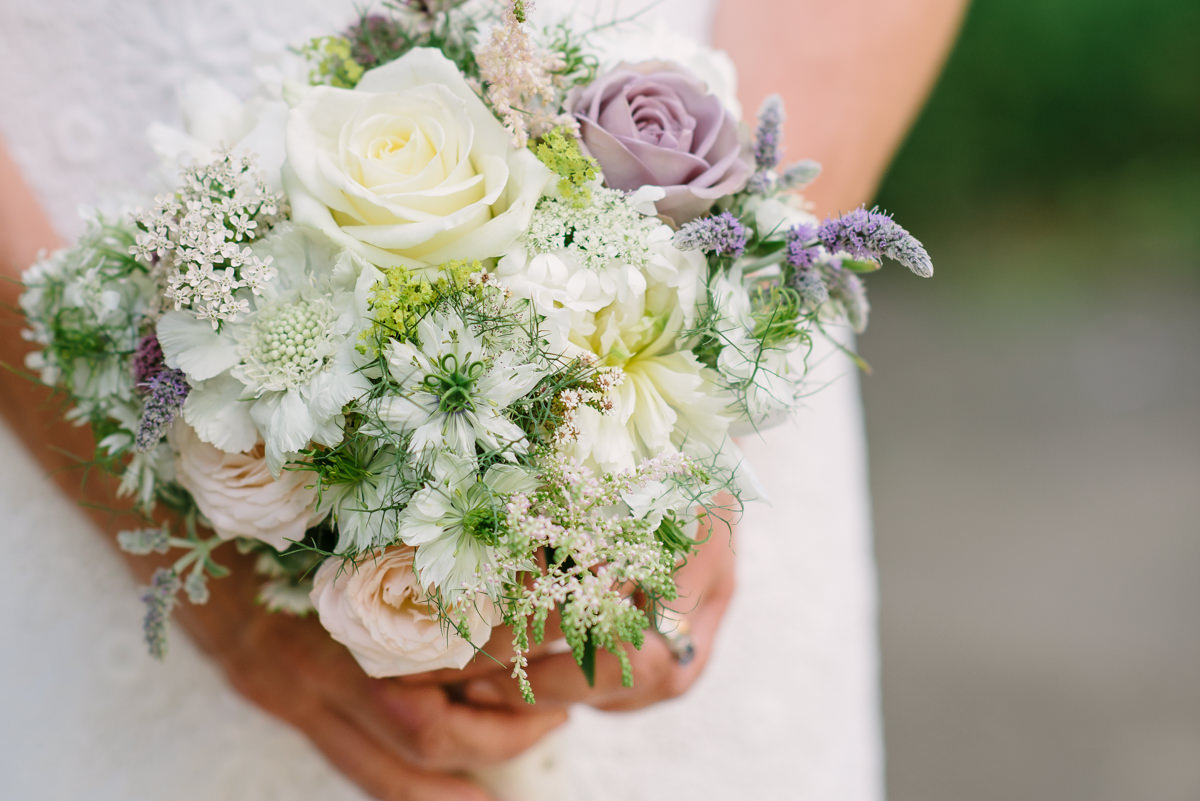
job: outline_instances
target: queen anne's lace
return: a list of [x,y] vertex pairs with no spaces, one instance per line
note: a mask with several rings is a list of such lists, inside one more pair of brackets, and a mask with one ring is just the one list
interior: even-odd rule
[[248,300],[237,293],[244,289],[257,296],[276,273],[269,258],[259,258],[246,245],[264,235],[273,225],[287,217],[285,198],[270,191],[261,176],[255,174],[252,159],[227,153],[213,161],[183,170],[179,191],[173,196],[158,196],[154,209],[133,215],[141,230],[131,251],[136,257],[155,268],[164,285],[164,297],[177,310],[187,309],[216,328],[224,321],[234,321],[251,310]]
[[565,251],[593,270],[601,270],[613,263],[618,262],[640,268],[645,267],[649,256],[646,244],[652,231],[661,226],[660,222],[639,212],[623,192],[606,188],[597,187],[592,190],[591,203],[580,208],[566,199],[545,198],[537,205],[525,242],[532,253],[548,253]]

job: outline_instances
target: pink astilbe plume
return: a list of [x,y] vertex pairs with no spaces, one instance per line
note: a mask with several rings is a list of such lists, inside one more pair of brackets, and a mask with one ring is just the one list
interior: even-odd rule
[[531,136],[537,137],[556,127],[565,126],[574,128],[575,124],[571,115],[557,112],[558,75],[567,67],[562,56],[540,47],[534,43],[524,23],[533,6],[532,0],[506,0],[500,24],[492,31],[491,39],[477,49],[476,58],[485,87],[486,97],[498,116],[512,133],[515,147],[524,147]]

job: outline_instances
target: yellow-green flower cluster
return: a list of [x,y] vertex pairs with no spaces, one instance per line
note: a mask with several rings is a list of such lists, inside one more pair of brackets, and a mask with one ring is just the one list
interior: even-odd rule
[[312,66],[309,75],[309,82],[314,85],[329,85],[337,88],[354,89],[364,73],[364,67],[353,58],[351,41],[339,36],[325,36],[312,39],[301,48],[300,52]]
[[531,148],[540,161],[559,176],[558,191],[574,208],[583,208],[591,202],[591,183],[597,177],[599,170],[597,162],[582,152],[578,142],[568,129],[560,127],[549,132],[538,140]]
[[375,288],[370,304],[372,317],[375,323],[373,337],[378,343],[390,339],[413,340],[419,321],[440,302],[449,296],[468,288],[471,276],[484,270],[479,261],[454,261],[441,266],[437,276],[432,279],[425,275],[415,273],[401,266],[392,267],[386,271],[384,280]]

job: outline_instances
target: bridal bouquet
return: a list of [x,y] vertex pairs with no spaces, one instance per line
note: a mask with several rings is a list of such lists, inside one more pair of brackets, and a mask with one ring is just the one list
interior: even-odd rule
[[152,129],[151,141],[174,175],[172,186],[141,208],[94,218],[79,242],[30,268],[22,302],[37,351],[29,365],[69,398],[69,418],[95,431],[97,464],[117,472],[148,518],[156,503],[173,510],[172,523],[123,532],[119,544],[136,553],[183,552],[144,589],[146,640],[155,655],[164,653],[166,620],[180,597],[204,604],[225,542],[257,555],[264,604],[299,614],[310,609],[373,677],[464,666],[501,623],[512,628],[514,676],[532,701],[524,667],[552,612],[585,672],[600,648],[629,663],[623,644],[639,645],[659,610],[675,599],[674,571],[695,547],[698,520],[739,503],[744,480],[732,434],[773,424],[789,414],[804,391],[804,354],[830,321],[864,327],[868,308],[861,279],[886,256],[925,276],[933,271],[922,245],[883,213],[863,209],[820,222],[794,192],[817,176],[817,164],[780,165],[782,104],[768,99],[753,128],[741,124],[729,66],[722,55],[614,23],[587,31],[532,24],[530,1],[454,3],[410,0],[297,50],[303,77],[265,76],[260,94],[243,103],[218,86],[200,83],[183,91],[185,130]]

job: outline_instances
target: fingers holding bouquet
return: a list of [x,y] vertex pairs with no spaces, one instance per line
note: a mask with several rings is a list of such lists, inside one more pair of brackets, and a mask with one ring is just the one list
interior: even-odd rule
[[400,684],[444,684],[454,695],[481,707],[520,710],[556,709],[579,703],[610,710],[632,710],[681,695],[695,683],[707,665],[719,626],[735,588],[735,554],[732,540],[734,511],[732,497],[718,498],[713,510],[701,523],[695,540],[701,544],[675,573],[678,595],[673,601],[658,600],[652,603],[631,587],[624,588],[653,619],[653,626],[639,647],[625,646],[631,669],[625,670],[617,656],[602,649],[594,653],[594,667],[585,674],[562,633],[560,617],[555,613],[548,621],[542,643],[530,649],[526,673],[537,703],[531,706],[511,676],[512,630],[499,626],[478,656],[462,670],[440,670],[398,678]]

